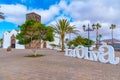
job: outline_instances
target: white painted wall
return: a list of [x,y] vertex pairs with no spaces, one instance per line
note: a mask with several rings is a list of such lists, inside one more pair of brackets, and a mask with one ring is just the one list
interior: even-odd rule
[[[11,46],[11,36],[14,35],[15,36],[19,33],[15,30],[13,30],[10,32],[6,31],[3,35],[3,48],[9,48],[7,47]],[[18,40],[16,40],[16,43],[15,48],[18,49],[25,49],[25,46],[23,45],[18,44]]]
[[[16,36],[19,32],[15,31],[17,30],[13,30],[10,32],[6,31],[3,35],[3,48],[9,48],[7,47],[11,46],[11,37],[12,35]],[[51,42],[47,41],[47,45],[46,48],[52,49],[52,46],[49,44],[54,44],[58,45],[61,44],[59,40],[59,38],[57,34],[54,36],[56,36],[53,42]],[[16,40],[15,50],[16,49],[25,49],[25,46],[23,45],[18,44],[18,40]],[[43,46],[43,42],[41,45],[41,49]]]
[[8,48],[10,45],[10,34],[7,30],[3,35],[3,48]]
[[16,40],[16,49],[25,49],[25,46],[23,45],[18,44],[18,40]]

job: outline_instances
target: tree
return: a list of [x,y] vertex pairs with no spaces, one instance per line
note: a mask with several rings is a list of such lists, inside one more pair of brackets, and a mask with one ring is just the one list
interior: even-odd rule
[[[79,45],[87,46],[88,44],[88,40],[87,38],[83,38],[80,36],[77,37],[71,41],[67,44],[69,46],[74,45],[75,47]],[[91,40],[89,40],[90,41],[90,45],[92,45],[94,42]]]
[[[50,42],[54,40],[54,38],[53,31],[54,31],[52,27],[50,26],[46,26],[43,24],[37,23],[33,26],[38,29],[37,30],[36,32],[38,32],[38,36],[37,34],[38,38],[40,45],[41,45],[41,41],[43,40],[44,41],[50,41]],[[40,46],[40,47],[41,47],[41,46]]]
[[[36,34],[37,36],[37,31],[36,33],[37,28],[34,28],[34,24],[37,22],[31,19],[29,20],[28,20],[23,24],[20,26],[19,27],[21,31],[20,32],[16,37],[19,41],[18,42],[18,43],[26,46],[26,47],[31,49],[35,56],[36,56],[37,42],[33,41],[37,39]],[[33,45],[33,43],[34,43],[34,44]]]
[[[41,40],[45,41],[43,40],[48,41],[53,41],[54,40],[53,35],[53,28],[51,27],[46,27],[45,25],[38,23],[35,21],[31,19],[29,20],[28,20],[23,24],[20,26],[19,27],[21,31],[20,32],[16,37],[19,41],[17,42],[20,44],[25,44],[23,45],[29,44],[30,47],[35,54],[35,55],[37,54],[35,53],[38,45],[38,41],[40,44],[39,46],[41,46]],[[35,42],[33,45],[32,42]]]
[[112,39],[112,44],[114,47],[113,40],[113,29],[117,28],[116,27],[116,25],[115,24],[111,24],[110,29],[111,29]]
[[[0,19],[4,19],[4,15],[3,17],[4,13],[0,12]],[[1,5],[0,7],[1,9]]]
[[[61,50],[63,53],[64,49],[64,39],[66,34],[70,32],[70,30],[73,30],[76,28],[72,26],[71,26],[69,21],[66,19],[60,19],[55,23],[57,24],[53,25],[55,33],[59,34],[60,36],[60,38],[62,42],[62,48]],[[71,32],[72,32],[73,31],[71,31]]]
[[[19,27],[21,31],[20,32],[16,37],[19,41],[18,43],[21,44],[25,44],[25,45],[30,43],[33,39],[34,36],[35,38],[35,33],[37,29],[35,28],[33,28],[33,27],[36,22],[34,20],[30,19],[31,20],[28,20],[23,24],[20,26]],[[31,48],[31,45],[30,46]]]
[[0,38],[0,49],[2,47],[3,39]]
[[99,40],[99,44],[100,46],[100,41],[102,37],[102,34],[100,34],[98,36]]
[[74,25],[70,27],[68,32],[69,36],[69,41],[71,41],[71,34],[79,35],[77,34],[79,34],[79,30],[75,30],[76,26],[75,28]]
[[95,25],[96,33],[96,48],[98,48],[98,32],[99,28],[103,27],[98,23]]

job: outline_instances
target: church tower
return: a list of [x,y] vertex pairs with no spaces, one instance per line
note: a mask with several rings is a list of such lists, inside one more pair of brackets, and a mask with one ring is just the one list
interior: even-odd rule
[[41,16],[35,13],[36,12],[30,12],[32,13],[27,13],[26,16],[26,20],[32,19],[36,21],[37,22],[41,23]]

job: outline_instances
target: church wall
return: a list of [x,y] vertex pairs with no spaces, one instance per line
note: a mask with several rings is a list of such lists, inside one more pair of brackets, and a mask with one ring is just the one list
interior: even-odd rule
[[25,46],[23,45],[18,44],[18,40],[16,40],[16,49],[25,49]]
[[5,32],[3,38],[3,48],[8,48],[10,45],[10,37],[9,32]]
[[[12,35],[16,36],[18,32],[16,30],[12,30],[11,32],[6,31],[4,34],[3,39],[3,48],[7,48],[11,46],[11,37]],[[24,49],[25,48],[24,45],[22,45],[18,44],[18,40],[16,40],[15,47],[17,49]]]

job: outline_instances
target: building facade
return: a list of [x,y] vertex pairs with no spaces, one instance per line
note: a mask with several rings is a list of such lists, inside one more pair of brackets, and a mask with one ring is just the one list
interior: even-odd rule
[[10,31],[6,31],[3,35],[3,48],[8,48],[9,47],[17,49],[25,49],[25,46],[23,45],[18,44],[18,40],[16,39],[16,35],[20,32],[17,30],[14,30]]
[[[50,44],[57,44],[58,46],[59,42],[59,38],[56,38],[55,36],[55,41],[52,42],[44,41],[41,42],[41,46],[38,40],[33,40],[30,44],[24,45],[22,45],[18,44],[18,40],[16,39],[16,35],[21,31],[15,30],[11,30],[13,31],[6,31],[3,35],[3,45],[2,43],[3,48],[8,48],[9,47],[17,49],[30,49],[32,44],[32,47],[36,46],[34,47],[36,48],[52,48]],[[26,20],[32,19],[39,23],[41,23],[41,16],[33,12],[31,13],[26,14]]]

